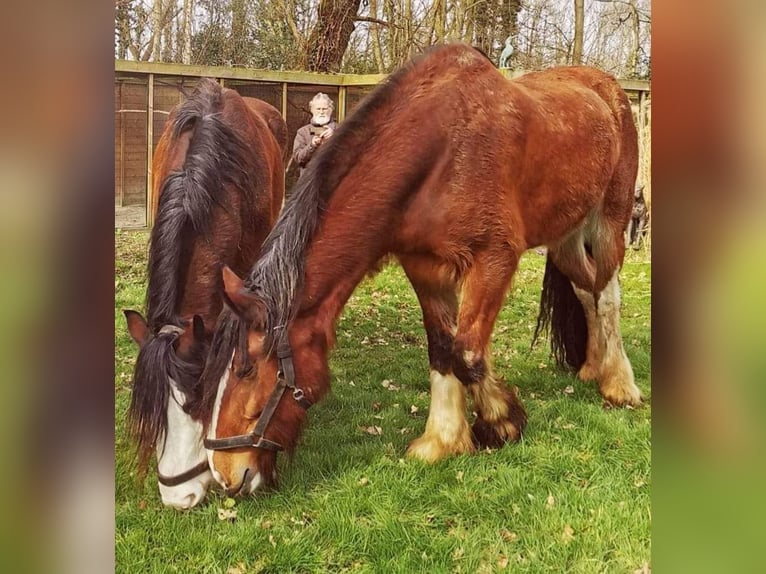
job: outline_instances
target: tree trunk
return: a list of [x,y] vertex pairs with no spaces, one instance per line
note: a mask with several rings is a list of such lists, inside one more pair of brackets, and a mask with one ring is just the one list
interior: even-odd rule
[[584,31],[584,0],[574,0],[575,23],[572,59],[572,64],[577,65],[582,64],[583,43]]
[[181,55],[181,63],[187,64],[191,64],[191,50],[192,26],[194,15],[194,0],[184,0],[183,5],[181,33],[178,42]]
[[118,33],[118,46],[117,57],[120,59],[126,59],[130,42],[129,0],[123,0],[117,3],[115,15],[116,25],[116,29]]
[[152,58],[156,61],[161,60],[161,46],[163,22],[163,0],[154,0],[151,16],[152,38],[151,48],[147,59]]
[[232,16],[231,31],[228,44],[227,54],[227,58],[232,65],[242,65],[246,64],[247,56],[247,38],[248,30],[247,21],[246,0],[232,0]]
[[361,0],[320,0],[317,22],[308,38],[306,50],[307,67],[309,71],[320,72],[335,72],[339,70],[351,35],[354,30],[354,19],[358,13]]
[[[373,56],[378,73],[384,73],[385,69],[382,52],[379,25],[373,22],[370,27]],[[378,7],[377,0],[369,0],[370,17],[374,18],[378,18]]]

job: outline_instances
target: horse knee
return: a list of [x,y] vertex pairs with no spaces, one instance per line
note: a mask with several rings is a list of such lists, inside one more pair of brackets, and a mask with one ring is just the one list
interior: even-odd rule
[[456,377],[466,386],[479,383],[485,379],[487,375],[487,362],[483,356],[477,356],[476,352],[466,348],[462,342],[455,341],[452,354],[452,370]]

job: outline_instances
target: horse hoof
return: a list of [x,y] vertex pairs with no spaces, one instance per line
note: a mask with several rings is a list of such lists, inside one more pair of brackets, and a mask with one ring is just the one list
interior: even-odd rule
[[603,385],[600,389],[602,396],[607,403],[613,406],[623,407],[627,406],[632,407],[636,407],[642,405],[642,396],[640,390],[632,381],[626,384],[619,384]]
[[428,463],[433,463],[441,459],[451,455],[468,454],[473,453],[475,449],[468,433],[466,433],[466,437],[462,437],[451,444],[446,444],[437,437],[424,435],[414,440],[409,446],[406,452],[406,457],[411,458],[418,459]]
[[523,426],[519,426],[508,420],[492,424],[480,418],[475,421],[472,427],[474,442],[477,448],[482,449],[487,448],[494,449],[501,448],[505,443],[512,442],[517,442],[521,437]]

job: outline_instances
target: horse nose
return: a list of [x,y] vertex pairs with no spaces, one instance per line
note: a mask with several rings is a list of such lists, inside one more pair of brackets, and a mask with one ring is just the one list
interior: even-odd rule
[[202,497],[197,493],[191,493],[183,497],[166,502],[167,505],[174,508],[178,510],[187,510],[197,505],[201,501]]
[[240,483],[235,485],[229,486],[226,484],[223,485],[225,491],[228,496],[243,495],[248,495],[250,486],[248,480],[248,475],[251,473],[249,468],[244,471],[242,479]]
[[186,488],[182,489],[177,488],[173,489],[162,489],[161,493],[163,505],[179,510],[187,510],[195,506],[201,502],[205,495],[205,489],[197,486],[191,489]]

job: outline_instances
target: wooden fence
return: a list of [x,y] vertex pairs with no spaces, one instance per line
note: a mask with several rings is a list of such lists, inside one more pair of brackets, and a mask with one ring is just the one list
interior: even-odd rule
[[[257,97],[280,109],[287,123],[290,146],[298,129],[309,121],[308,102],[319,91],[326,93],[335,101],[335,118],[340,122],[386,75],[325,74],[301,72],[285,72],[223,67],[196,66],[116,60],[114,91],[115,113],[115,226],[121,228],[151,226],[151,199],[152,155],[170,110],[183,99],[183,91],[191,90],[201,77],[210,77],[246,96]],[[650,201],[650,137],[651,115],[650,85],[647,81],[625,80],[621,83],[631,99],[638,128],[642,155],[638,181],[645,185],[645,193]],[[290,166],[286,182],[289,190],[297,177],[297,170]],[[509,70],[501,70],[510,78],[523,73]]]

